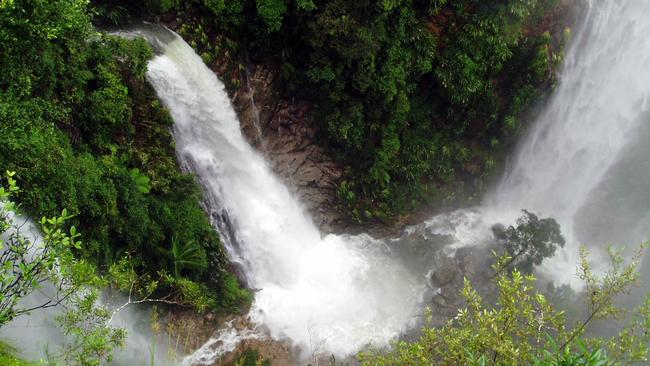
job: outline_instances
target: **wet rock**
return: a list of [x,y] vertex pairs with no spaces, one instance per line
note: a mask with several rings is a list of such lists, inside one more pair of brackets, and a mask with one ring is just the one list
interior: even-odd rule
[[237,317],[233,322],[233,326],[236,330],[241,332],[251,326],[250,325],[250,324],[247,319],[246,319],[242,317]]
[[314,164],[309,164],[306,168],[297,170],[296,174],[294,176],[295,179],[300,186],[317,185],[321,178],[323,174],[321,170]]
[[202,346],[220,326],[221,320],[214,313],[201,314],[195,311],[177,306],[174,306],[166,310],[160,320],[161,329],[166,335],[160,339],[170,339],[174,340],[171,352],[177,355],[184,355],[188,354]]
[[432,271],[429,277],[430,282],[433,286],[438,288],[443,287],[451,283],[459,274],[459,270],[458,266],[454,260],[450,258],[445,257],[437,267],[437,268]]
[[247,82],[233,94],[233,104],[239,116],[242,130],[248,141],[266,156],[272,169],[289,187],[311,215],[315,223],[325,232],[331,232],[334,227],[340,227],[344,215],[338,210],[337,185],[342,176],[342,169],[331,157],[327,150],[314,142],[318,130],[311,118],[312,107],[308,102],[278,100],[273,89],[274,73],[265,66],[255,66],[243,80]]
[[[219,331],[228,328],[230,323],[239,335],[248,332],[257,332],[254,325],[247,316],[236,316],[232,315],[220,317],[212,313],[203,315],[189,309],[178,307],[171,307],[161,319],[163,333],[159,338],[168,340],[163,346],[170,346],[169,357],[176,357],[179,361],[185,356],[191,354],[217,335]],[[295,349],[285,341],[274,340],[260,332],[259,337],[244,339],[238,343],[233,351],[222,355],[216,359],[214,365],[233,365],[246,350],[256,350],[263,359],[268,359],[272,365],[285,366],[299,365]],[[212,347],[222,347],[222,341],[217,341]]]
[[238,358],[247,350],[256,350],[261,358],[264,359],[269,360],[271,365],[286,366],[292,366],[300,364],[297,359],[294,351],[288,343],[266,339],[248,339],[241,342],[236,349],[236,350],[226,355],[214,364],[216,366],[227,365],[231,365],[235,364]]

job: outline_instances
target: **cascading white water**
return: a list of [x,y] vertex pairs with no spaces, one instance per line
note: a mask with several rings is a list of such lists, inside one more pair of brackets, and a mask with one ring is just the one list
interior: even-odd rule
[[194,52],[180,37],[176,36],[162,46],[163,54],[155,57],[149,64],[147,77],[175,121],[174,134],[179,158],[198,175],[209,197],[214,198],[229,218],[230,236],[235,242],[226,243],[233,260],[239,262],[250,286],[257,289],[250,314],[253,321],[267,328],[271,336],[277,339],[286,338],[307,353],[322,351],[340,356],[351,354],[370,341],[381,347],[412,323],[419,313],[425,278],[409,271],[408,267],[392,256],[389,247],[366,236],[322,236],[298,202],[271,171],[264,160],[245,140],[240,131],[239,123],[223,85]]

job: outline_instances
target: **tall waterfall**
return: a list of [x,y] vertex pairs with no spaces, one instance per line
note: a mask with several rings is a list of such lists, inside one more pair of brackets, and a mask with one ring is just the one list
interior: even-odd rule
[[175,37],[162,45],[163,54],[150,61],[147,77],[174,119],[174,135],[179,159],[198,175],[208,195],[228,217],[230,235],[223,235],[232,259],[241,266],[250,287],[257,289],[251,313],[254,322],[265,326],[273,338],[287,338],[308,352],[323,351],[346,356],[370,341],[383,346],[412,322],[418,313],[424,278],[410,272],[408,267],[392,256],[389,247],[366,236],[322,236],[303,208],[273,173],[261,155],[246,142],[240,131],[239,123],[223,85],[194,52],[179,36]]
[[467,243],[489,235],[489,226],[497,222],[512,224],[524,208],[542,216],[550,216],[558,221],[567,240],[566,247],[544,262],[538,272],[556,282],[581,286],[575,272],[580,244],[588,246],[598,267],[604,256],[604,245],[635,247],[650,236],[650,198],[647,183],[650,179],[650,65],[650,23],[647,17],[650,12],[650,1],[622,0],[589,0],[585,20],[572,40],[563,66],[560,83],[542,112],[519,144],[510,165],[501,181],[486,197],[482,205],[473,209],[438,215],[411,229],[435,233],[450,216],[463,225],[456,225],[455,242]]
[[[262,157],[245,141],[223,85],[184,41],[175,35],[161,43],[162,53],[149,64],[148,78],[175,120],[174,131],[178,154],[187,167],[198,174],[222,224],[227,217],[229,232],[220,227],[232,260],[240,266],[251,287],[258,290],[250,313],[254,322],[265,327],[273,338],[286,339],[306,350],[349,355],[371,341],[380,347],[417,321],[426,287],[422,269],[403,258],[393,240],[378,241],[365,236],[322,236],[299,203],[271,171]],[[650,70],[650,0],[592,0],[589,4],[585,22],[572,41],[558,86],[541,115],[522,140],[503,179],[479,207],[436,216],[406,231],[451,236],[454,247],[479,243],[490,236],[490,226],[499,221],[510,225],[523,209],[554,218],[561,224],[568,245],[541,269],[542,273],[562,282],[573,282],[579,244],[636,244],[650,236],[650,194],[646,191],[650,171],[649,118]]]
[[568,240],[567,247],[545,266],[546,272],[562,282],[574,282],[577,248],[585,244],[596,251],[605,244],[635,246],[650,237],[650,195],[647,189],[650,176],[650,114],[650,23],[647,16],[650,12],[650,1],[622,0],[594,0],[589,2],[588,14],[582,29],[576,36],[566,59],[559,87],[527,137],[521,141],[513,164],[494,193],[487,198],[486,206],[494,213],[509,215],[522,207],[556,219]]

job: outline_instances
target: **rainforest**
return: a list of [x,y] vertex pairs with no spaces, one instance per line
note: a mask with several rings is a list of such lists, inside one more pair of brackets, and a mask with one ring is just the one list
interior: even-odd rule
[[0,0],[0,365],[646,365],[650,343],[650,263],[644,256],[650,235],[649,157],[650,125],[650,2],[633,0],[141,0]]

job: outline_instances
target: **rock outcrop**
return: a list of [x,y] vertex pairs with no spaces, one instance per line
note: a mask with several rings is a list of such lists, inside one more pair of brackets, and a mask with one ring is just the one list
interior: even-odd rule
[[330,232],[343,223],[342,215],[337,208],[337,184],[342,175],[342,169],[324,148],[314,143],[318,130],[311,116],[312,107],[308,102],[276,100],[273,89],[274,73],[265,66],[257,65],[248,73],[242,71],[240,88],[233,93],[233,104],[239,116],[242,131],[252,145],[266,157],[272,169],[288,186],[299,200],[303,203],[317,225],[325,232]]
[[[207,347],[207,354],[220,349],[224,346],[219,332],[230,331],[241,336],[241,340],[232,345],[234,349],[220,354],[216,351],[212,365],[218,366],[227,365],[234,365],[247,349],[257,351],[261,359],[270,361],[271,365],[293,366],[299,364],[295,350],[287,341],[274,340],[258,332],[247,316],[239,315],[232,315],[221,317],[213,313],[200,314],[192,310],[175,307],[172,311],[168,311],[161,320],[163,326],[158,330],[164,332],[161,339],[166,340],[163,345],[168,347],[168,357],[178,361],[203,347]],[[259,336],[250,338],[240,335],[253,333]]]

